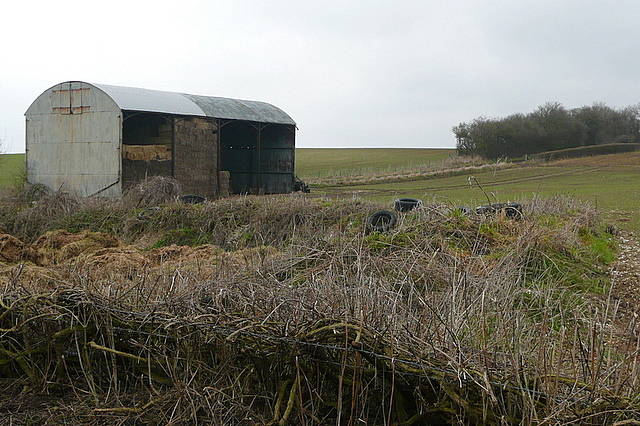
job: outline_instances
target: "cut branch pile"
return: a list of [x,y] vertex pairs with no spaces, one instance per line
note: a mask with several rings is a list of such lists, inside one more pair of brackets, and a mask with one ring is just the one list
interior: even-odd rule
[[582,238],[595,238],[598,222],[592,211],[579,205],[537,200],[528,203],[525,218],[517,221],[499,217],[468,218],[440,205],[427,205],[399,217],[398,225],[388,233],[365,232],[365,220],[374,205],[322,200],[314,202],[247,198],[200,205],[167,205],[155,216],[126,225],[138,235],[147,228],[161,233],[182,229],[184,235],[208,243],[143,249],[93,227],[76,233],[48,229],[3,236],[5,257],[0,266],[0,353],[0,416],[16,424],[73,420],[77,425],[104,422],[164,424],[439,424],[514,424],[561,423],[604,424],[619,421],[640,421],[638,401],[638,348],[610,328],[616,309],[579,286],[588,281],[601,285],[596,259],[587,258]]
[[[350,419],[365,418],[375,424],[428,424],[464,418],[471,423],[520,423],[525,409],[542,410],[561,395],[550,395],[538,389],[541,381],[559,381],[590,395],[588,399],[563,400],[576,416],[585,417],[595,408],[587,403],[597,401],[597,412],[609,410],[637,413],[640,408],[637,403],[605,393],[596,396],[593,387],[570,378],[550,374],[544,377],[500,378],[469,368],[457,369],[444,359],[415,357],[411,342],[395,343],[360,324],[329,318],[295,327],[283,323],[254,322],[246,318],[205,314],[183,317],[161,312],[128,312],[108,306],[79,290],[67,291],[2,300],[0,318],[2,341],[0,345],[0,366],[3,377],[21,379],[27,388],[56,393],[69,388],[78,398],[75,410],[103,417],[131,417],[148,421],[173,409],[171,421],[187,423],[205,419],[234,423],[240,418],[251,418],[257,424],[295,424],[305,419],[319,424]],[[129,395],[130,401],[121,400],[120,395]]]

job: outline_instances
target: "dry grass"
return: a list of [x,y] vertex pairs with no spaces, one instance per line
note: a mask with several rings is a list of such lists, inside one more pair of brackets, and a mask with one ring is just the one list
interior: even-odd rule
[[[355,199],[332,200],[299,196],[233,198],[196,205],[164,204],[155,213],[138,220],[138,203],[72,200],[61,194],[4,217],[3,226],[12,232],[12,260],[6,256],[0,274],[0,334],[0,374],[8,380],[0,413],[7,419],[12,410],[37,423],[72,418],[75,423],[250,424],[411,424],[455,423],[604,424],[639,418],[637,342],[622,337],[612,325],[617,307],[606,298],[607,282],[601,257],[584,241],[607,238],[592,207],[564,197],[527,200],[524,220],[515,221],[500,217],[464,217],[442,205],[429,205],[399,216],[398,225],[387,234],[367,232],[366,217],[384,206]],[[86,226],[71,234],[55,230],[62,224],[84,222]],[[43,397],[38,406],[20,403],[41,394],[57,395],[55,402]]]
[[404,170],[375,174],[355,174],[346,176],[342,175],[308,179],[308,182],[317,188],[381,184],[386,183],[412,181],[417,181],[476,173],[491,170],[491,171],[508,169],[516,167],[513,163],[504,162],[492,163],[488,164],[477,161],[476,157],[456,157],[442,161],[442,166],[435,169],[432,167],[418,167]]
[[133,187],[126,192],[122,200],[125,207],[144,207],[167,203],[175,200],[177,196],[181,194],[182,186],[178,181],[170,177],[158,176],[154,176]]

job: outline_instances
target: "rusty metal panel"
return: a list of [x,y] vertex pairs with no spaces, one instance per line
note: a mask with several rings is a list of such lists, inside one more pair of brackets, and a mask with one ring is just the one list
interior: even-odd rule
[[52,90],[52,112],[60,114],[71,114],[71,98],[70,83],[62,83]]
[[70,82],[70,110],[71,114],[80,114],[85,113],[90,111],[90,105],[87,104],[88,99],[91,88],[87,85],[83,83],[77,82]]
[[27,122],[26,142],[27,154],[27,174],[30,182],[43,184],[55,190],[64,189],[82,196],[98,194],[106,196],[120,195],[120,110],[111,99],[98,90],[85,83],[62,83],[46,91],[31,105],[26,114]]

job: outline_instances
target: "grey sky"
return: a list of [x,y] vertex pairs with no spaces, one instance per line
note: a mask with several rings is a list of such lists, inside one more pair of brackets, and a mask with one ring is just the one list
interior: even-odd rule
[[481,116],[500,117],[517,112],[530,112],[545,102],[556,101],[571,109],[599,101],[617,109],[640,103],[640,82],[640,3],[636,0],[593,1],[587,0],[402,1],[372,0],[365,2],[286,0],[156,1],[115,0],[108,2],[64,1],[11,2],[1,7],[0,39],[3,59],[0,69],[0,139],[4,139],[4,152],[24,152],[24,112],[38,95],[56,83],[73,80],[270,102],[286,111],[298,124],[298,147],[455,147],[452,126]]

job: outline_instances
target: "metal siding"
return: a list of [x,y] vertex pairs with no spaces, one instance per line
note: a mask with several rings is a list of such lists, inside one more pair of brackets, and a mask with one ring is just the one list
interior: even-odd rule
[[255,177],[252,181],[252,176],[250,173],[240,172],[231,172],[230,175],[231,191],[235,194],[247,194],[251,193],[251,189],[256,187]]
[[279,125],[270,125],[263,128],[261,132],[260,173],[261,171],[260,181],[261,185],[266,193],[284,193],[293,191],[295,150],[294,145],[294,133],[291,127]]
[[293,162],[294,152],[289,149],[276,149],[262,148],[260,153],[261,169],[260,169],[263,174],[275,173],[276,174],[289,173],[289,174],[293,173]]
[[115,101],[122,110],[155,112],[191,116],[207,116],[213,118],[251,121],[262,123],[270,123],[295,125],[293,119],[282,110],[266,102],[233,99],[219,97],[203,96],[172,92],[99,84],[95,84]]
[[267,183],[263,184],[263,188],[266,194],[277,194],[288,193],[293,192],[293,180],[292,175],[287,173],[288,174],[269,174],[268,178]]
[[257,193],[263,191],[267,193],[284,193],[293,192],[295,147],[295,135],[293,126],[274,124],[259,127],[243,121],[236,121],[223,126],[221,134],[222,160],[222,169],[230,172],[231,186],[234,193]]
[[190,95],[184,94],[200,107],[208,116],[223,119],[227,119],[242,120],[263,123],[288,124],[295,125],[293,119],[282,110],[268,103],[256,101],[249,101],[216,97]]
[[194,103],[191,99],[180,93],[116,86],[98,84],[94,85],[102,90],[113,99],[116,104],[123,110],[167,113],[171,114],[193,116],[206,116],[199,106]]
[[266,193],[281,193],[292,192],[293,186],[294,151],[290,149],[274,149],[262,148],[260,154],[260,185]]
[[[27,110],[27,166],[29,182],[45,184],[54,190],[63,189],[72,191],[82,196],[88,196],[106,190],[99,195],[110,196],[120,195],[119,173],[120,169],[120,110],[111,99],[89,85],[67,83],[58,85],[42,94],[38,100]],[[75,106],[77,114],[54,112],[57,105],[73,92],[77,94],[77,99],[70,98],[70,109]]]
[[[89,83],[75,81],[57,84],[44,93],[60,90],[55,101],[50,94],[46,101],[55,103],[64,108],[69,104],[64,90],[77,89],[97,88],[109,97],[121,110],[155,112],[191,116],[207,116],[213,118],[251,121],[259,123],[268,123],[294,125],[296,124],[292,118],[281,109],[265,102],[186,94],[182,93]],[[40,101],[43,93],[28,110],[27,115],[32,108],[38,109],[36,103]],[[79,95],[83,96],[87,93],[82,91]],[[74,97],[71,102],[78,102]]]

